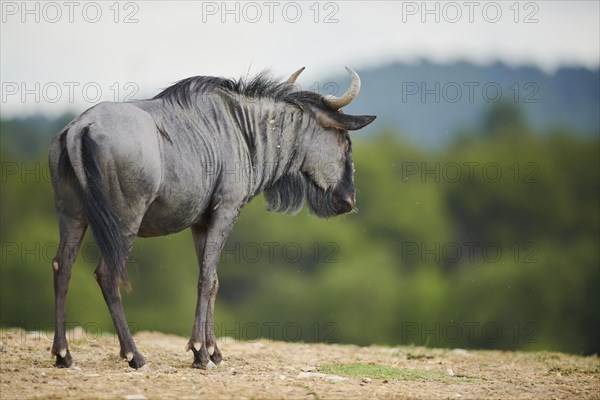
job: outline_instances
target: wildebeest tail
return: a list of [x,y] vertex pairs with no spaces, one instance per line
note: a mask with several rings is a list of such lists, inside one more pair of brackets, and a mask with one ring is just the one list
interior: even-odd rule
[[[80,187],[79,192],[88,224],[92,231],[96,243],[112,277],[117,284],[122,284],[129,288],[129,283],[125,264],[127,255],[126,240],[122,232],[120,221],[107,195],[102,178],[102,172],[98,163],[98,144],[91,138],[89,132],[90,128],[88,124],[82,128],[72,127],[67,133],[67,144],[66,148],[72,169]],[[68,173],[62,165],[60,173]]]

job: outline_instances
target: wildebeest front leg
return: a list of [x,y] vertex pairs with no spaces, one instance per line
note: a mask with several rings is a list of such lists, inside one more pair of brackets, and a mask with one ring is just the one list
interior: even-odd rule
[[54,278],[55,302],[55,331],[51,353],[56,356],[56,361],[55,366],[61,368],[69,368],[72,364],[72,357],[69,351],[66,336],[65,307],[65,303],[72,266],[76,258],[81,242],[86,230],[87,225],[84,219],[70,218],[63,216],[59,217],[60,233],[60,241],[57,254],[52,263]]
[[192,226],[192,232],[199,261],[200,269],[198,285],[198,297],[196,309],[195,321],[188,347],[194,354],[193,368],[203,368],[209,366],[209,359],[216,364],[222,362],[222,356],[217,346],[214,331],[213,309],[218,287],[217,267],[221,251],[240,211],[236,210],[229,212],[219,209],[220,213],[214,213],[208,227]]
[[219,285],[218,276],[215,272],[215,278],[216,280],[215,287],[209,298],[209,304],[207,314],[206,330],[207,350],[210,356],[211,361],[216,365],[218,365],[222,362],[223,358],[221,353],[218,348],[217,343],[214,327],[214,306],[216,298]]

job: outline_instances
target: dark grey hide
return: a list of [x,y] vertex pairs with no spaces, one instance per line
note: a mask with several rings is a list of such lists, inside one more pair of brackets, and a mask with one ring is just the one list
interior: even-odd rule
[[101,103],[84,112],[53,139],[50,152],[50,162],[60,234],[59,250],[52,264],[54,272],[56,330],[52,350],[58,367],[69,367],[72,362],[65,334],[65,299],[72,266],[87,227],[91,229],[102,256],[95,275],[114,322],[122,354],[132,368],[141,368],[145,363],[133,340],[122,309],[119,285],[128,285],[125,263],[135,238],[165,235],[191,228],[200,269],[196,315],[188,347],[194,354],[193,367],[204,367],[219,364],[222,359],[214,334],[213,311],[218,285],[216,269],[220,253],[243,206],[263,191],[269,210],[292,213],[298,211],[306,200],[312,213],[320,217],[328,217],[352,211],[355,207],[350,138],[347,131],[360,129],[376,117],[346,115],[328,105],[327,99],[315,93],[295,90],[292,84],[275,82],[264,73],[248,81],[236,81],[212,77],[192,77],[169,87],[153,99],[129,103]]

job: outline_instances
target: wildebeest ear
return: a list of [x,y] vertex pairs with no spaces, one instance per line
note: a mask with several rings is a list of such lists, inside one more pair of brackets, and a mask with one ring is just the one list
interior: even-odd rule
[[325,127],[332,127],[349,131],[358,130],[366,126],[376,119],[376,116],[372,116],[366,115],[356,116],[339,113],[330,113],[324,114],[323,112],[318,118],[320,124]]

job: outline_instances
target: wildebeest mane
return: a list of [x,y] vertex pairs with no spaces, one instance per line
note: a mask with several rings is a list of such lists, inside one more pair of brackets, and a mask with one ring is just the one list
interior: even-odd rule
[[264,196],[268,211],[291,214],[296,214],[302,207],[306,199],[310,213],[318,217],[330,217],[336,215],[336,211],[333,206],[332,197],[332,190],[325,190],[316,185],[309,177],[301,173],[296,173],[285,175],[264,191]]
[[281,213],[296,214],[303,206],[305,198],[307,185],[304,177],[299,173],[287,174],[283,176],[276,182],[264,191],[264,197],[268,210]]
[[303,108],[310,106],[321,108],[326,108],[321,95],[308,91],[299,91],[293,86],[274,78],[269,70],[265,70],[252,77],[248,78],[230,79],[220,77],[196,76],[184,79],[168,87],[152,99],[163,99],[172,104],[177,104],[181,107],[191,108],[194,97],[219,90],[232,94],[240,95],[248,98],[261,99],[265,98],[285,102]]

